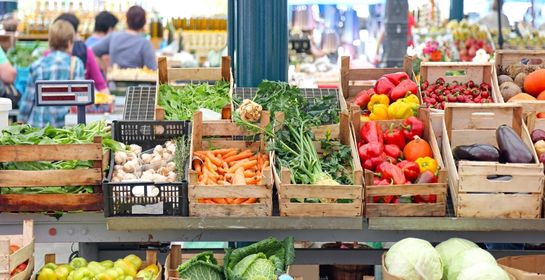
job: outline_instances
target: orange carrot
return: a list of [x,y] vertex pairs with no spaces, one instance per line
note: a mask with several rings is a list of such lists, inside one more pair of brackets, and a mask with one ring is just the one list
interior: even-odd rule
[[233,203],[234,204],[240,204],[247,200],[247,198],[236,198]]
[[223,154],[223,158],[225,159],[232,156],[236,155],[238,152],[238,150],[236,149],[234,149],[225,154]]
[[257,159],[257,170],[261,170],[261,169],[263,162],[263,158],[262,154],[258,154]]
[[238,162],[230,167],[228,170],[229,173],[233,173],[240,167],[242,167],[242,163],[243,164],[249,160],[244,159],[244,160]]
[[204,203],[209,204],[217,204],[215,202],[210,199],[204,199]]
[[225,198],[226,202],[229,204],[234,204],[235,199],[233,198]]
[[193,159],[193,164],[194,170],[198,172],[198,173],[202,172],[201,170],[202,166],[201,165],[201,161],[197,159],[195,159],[194,161]]
[[206,157],[205,160],[205,165],[208,169],[213,170],[217,170],[217,166],[213,164],[210,158]]
[[226,200],[223,198],[212,198],[212,201],[219,204],[228,204]]
[[194,156],[196,156],[200,158],[200,159],[204,159],[206,156],[204,152],[205,151],[195,151],[194,154]]
[[248,169],[253,167],[257,164],[257,160],[252,160],[242,163],[242,167],[245,169]]
[[246,183],[246,181],[244,175],[244,169],[241,167],[239,167],[235,172],[234,176],[232,181],[233,185],[245,185]]
[[246,170],[244,171],[244,175],[246,178],[250,178],[256,176],[256,172],[255,172],[251,170]]
[[264,167],[268,167],[269,165],[269,161],[267,160],[265,160],[263,165],[263,169]]
[[247,158],[252,156],[254,154],[249,150],[245,150],[237,155],[231,156],[227,158],[223,159],[227,162],[230,162],[239,160]]
[[222,165],[222,160],[218,159],[211,151],[208,151],[206,154],[208,158],[209,158],[212,163],[218,167],[221,167]]
[[234,151],[236,154],[237,149],[235,148],[225,148],[223,149],[218,149],[211,151],[216,155],[222,155],[222,157],[225,157],[225,154],[229,153]]
[[251,185],[256,185],[259,179],[260,178],[258,178],[254,176],[255,177],[250,178],[246,178],[246,184]]
[[252,204],[256,202],[257,200],[257,198],[248,198],[247,200],[242,203],[243,204]]

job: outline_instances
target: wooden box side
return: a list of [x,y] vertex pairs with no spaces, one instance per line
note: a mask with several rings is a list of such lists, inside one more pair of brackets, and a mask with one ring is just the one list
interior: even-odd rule
[[[22,234],[16,235],[0,235],[0,279],[28,279],[34,268],[33,257],[35,240],[33,230],[33,220],[24,220]],[[10,273],[19,265],[27,261],[29,262],[26,269],[22,272],[18,273],[14,278],[10,278]],[[11,254],[10,253],[10,245],[18,245],[20,249]]]

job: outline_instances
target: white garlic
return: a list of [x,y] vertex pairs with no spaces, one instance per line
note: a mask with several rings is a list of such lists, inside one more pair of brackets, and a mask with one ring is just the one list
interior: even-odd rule
[[153,157],[153,155],[149,154],[143,154],[142,153],[141,158],[144,164],[149,164],[151,161]]
[[166,168],[170,171],[175,171],[176,169],[176,164],[173,162],[168,162],[166,166]]
[[134,144],[131,144],[130,147],[130,151],[136,154],[140,154],[142,151],[142,147],[138,145]]
[[121,152],[116,152],[114,155],[114,160],[116,164],[124,164],[127,160],[127,153],[120,151]]

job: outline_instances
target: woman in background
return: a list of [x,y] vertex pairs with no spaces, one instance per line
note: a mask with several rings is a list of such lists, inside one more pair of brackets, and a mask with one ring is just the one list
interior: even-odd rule
[[95,20],[94,31],[92,35],[87,39],[85,43],[88,47],[92,47],[99,41],[114,30],[119,20],[116,16],[111,13],[107,11],[103,11],[96,15]]

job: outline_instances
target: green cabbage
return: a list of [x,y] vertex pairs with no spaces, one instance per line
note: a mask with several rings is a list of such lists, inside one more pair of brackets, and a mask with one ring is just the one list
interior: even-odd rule
[[471,266],[464,269],[458,276],[457,280],[481,280],[485,279],[498,280],[508,280],[510,279],[507,273],[500,267],[496,264],[486,263],[477,263]]
[[436,248],[437,251],[440,255],[442,259],[443,263],[443,278],[447,280],[448,272],[448,268],[458,254],[469,249],[474,248],[479,248],[476,244],[468,240],[460,238],[452,238],[437,245]]
[[[480,248],[471,248],[459,253],[452,261],[448,266],[448,280],[458,280],[460,275],[464,269],[476,264],[486,263],[490,264],[497,265],[495,258],[488,252]],[[488,278],[480,278],[483,279],[490,279]]]
[[223,275],[221,267],[217,265],[217,261],[214,257],[212,252],[207,251],[197,255],[192,258],[179,266],[177,269],[180,279],[185,280],[224,280]]
[[387,253],[385,259],[385,265],[389,273],[405,280],[441,280],[443,273],[442,261],[439,254],[429,242],[424,240],[413,238],[407,238],[398,242],[391,247]]

